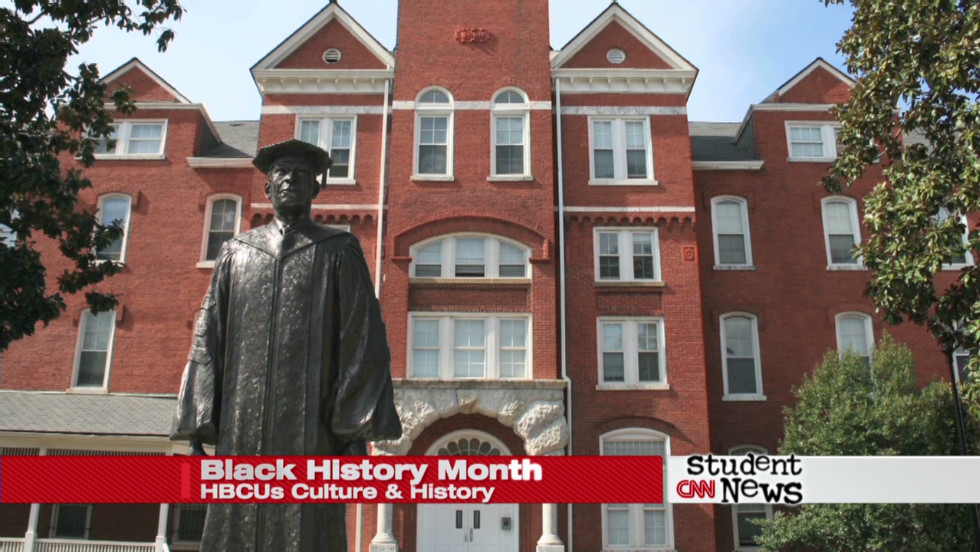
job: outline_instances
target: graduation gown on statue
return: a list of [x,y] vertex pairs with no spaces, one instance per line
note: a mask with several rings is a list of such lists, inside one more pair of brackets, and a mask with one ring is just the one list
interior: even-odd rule
[[[401,428],[394,406],[389,353],[384,325],[361,248],[353,235],[305,220],[283,230],[275,222],[230,239],[219,253],[209,290],[201,310],[178,401],[171,438],[196,440],[215,445],[217,455],[321,455],[364,454],[364,441],[400,438]],[[210,505],[202,542],[202,552],[346,552],[345,505],[268,505]]]

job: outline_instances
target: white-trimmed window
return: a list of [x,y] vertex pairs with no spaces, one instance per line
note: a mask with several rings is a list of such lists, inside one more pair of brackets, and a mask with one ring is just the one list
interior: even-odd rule
[[175,524],[172,541],[176,543],[200,543],[203,534],[203,530],[207,509],[207,504],[175,504]]
[[126,120],[112,124],[113,130],[112,137],[115,141],[114,145],[110,147],[108,139],[100,140],[96,146],[95,153],[97,158],[125,157],[158,159],[163,157],[165,146],[167,126],[167,120],[153,121]]
[[73,380],[73,387],[82,388],[105,389],[107,385],[114,336],[116,311],[107,311],[96,314],[87,309],[81,314]]
[[530,142],[529,122],[530,104],[525,93],[518,89],[509,88],[500,91],[495,95],[491,105],[493,141],[491,154],[492,178],[504,180],[530,177]]
[[828,268],[862,268],[861,263],[855,255],[854,248],[861,242],[860,225],[858,215],[857,201],[852,198],[839,196],[822,199],[822,209],[826,250],[828,261]]
[[607,118],[593,117],[589,119],[591,166],[591,177],[590,184],[598,185],[621,184],[655,184],[653,166],[653,156],[651,134],[649,117],[635,118]]
[[354,184],[355,151],[356,147],[356,118],[352,117],[345,118],[300,118],[298,126],[298,139],[318,146],[328,152],[332,161],[332,165],[328,172],[329,184]]
[[730,313],[720,317],[724,390],[725,400],[752,399],[765,399],[762,388],[761,366],[757,317],[747,313]]
[[237,234],[240,230],[242,210],[242,200],[240,196],[227,194],[213,196],[208,199],[206,211],[201,265],[212,265],[217,258],[222,245]]
[[[758,550],[760,547],[756,540],[762,533],[762,528],[753,521],[758,520],[772,519],[772,506],[765,504],[735,504],[731,506],[735,549],[736,551],[749,550]],[[769,454],[765,448],[754,446],[739,446],[730,450],[728,454],[734,456],[752,454],[757,456]]]
[[415,178],[428,179],[451,179],[453,174],[453,100],[450,94],[442,89],[435,88],[422,91],[416,102],[416,125]]
[[967,369],[972,355],[965,349],[959,348],[954,351],[953,356],[954,376],[957,383],[973,379],[968,376]]
[[594,236],[596,281],[661,281],[658,233],[656,228],[596,228]]
[[409,378],[461,379],[528,379],[531,373],[530,318],[523,314],[504,314],[492,316],[481,314],[458,313],[454,314],[415,313],[410,315],[410,341]]
[[753,265],[748,216],[747,202],[744,198],[730,196],[712,198],[712,219],[715,256],[715,265],[719,267],[748,267]]
[[[973,265],[974,260],[972,254],[969,250],[969,224],[966,215],[959,215],[954,218],[959,221],[959,225],[963,228],[962,233],[962,249],[955,254],[950,256],[947,263],[942,264],[943,270],[957,269]],[[944,208],[940,208],[937,218],[937,223],[942,224],[946,222],[950,219],[950,214],[948,210]]]
[[116,221],[123,230],[123,235],[107,246],[96,251],[97,259],[123,263],[125,260],[130,224],[132,200],[130,196],[122,194],[110,194],[99,197],[98,221],[104,225],[109,225]]
[[600,317],[598,321],[599,379],[600,387],[614,388],[624,386],[661,386],[667,384],[666,363],[666,354],[664,344],[664,327],[663,320],[659,318],[612,318]]
[[874,344],[872,319],[868,314],[853,312],[837,314],[836,319],[836,328],[838,349],[842,354],[848,351],[865,359],[869,365]]
[[[672,512],[669,504],[664,502],[641,504],[602,504],[602,528],[604,549],[671,549],[673,541]],[[632,428],[610,432],[600,437],[601,456],[662,456],[666,466],[666,458],[669,454],[669,441],[667,436],[656,431],[640,428]]]
[[412,277],[424,278],[527,278],[530,250],[524,245],[502,238],[494,236],[470,234],[459,234],[440,237],[417,244],[411,248],[412,262],[410,270]]
[[89,539],[92,505],[74,504],[57,504],[53,506],[51,526],[49,534],[50,538],[67,539]]
[[802,161],[828,161],[837,158],[837,139],[840,129],[840,125],[836,123],[818,123],[786,122],[789,160]]

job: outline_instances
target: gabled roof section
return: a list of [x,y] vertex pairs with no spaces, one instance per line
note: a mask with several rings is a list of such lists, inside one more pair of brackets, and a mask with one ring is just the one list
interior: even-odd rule
[[253,75],[258,71],[273,70],[309,41],[329,24],[335,21],[341,25],[349,32],[380,61],[383,67],[394,68],[394,55],[335,2],[331,1],[320,11],[251,68]]
[[111,72],[102,79],[102,83],[109,84],[116,82],[125,84],[133,89],[134,99],[139,102],[170,102],[186,104],[191,104],[190,100],[183,95],[136,57],[130,60]]
[[617,24],[621,26],[638,40],[666,64],[668,68],[675,70],[696,72],[697,68],[652,32],[618,3],[614,2],[566,44],[552,59],[552,70],[565,68],[568,63],[611,25]]
[[817,104],[838,103],[846,100],[851,87],[855,84],[855,80],[822,58],[818,57],[806,67],[791,78],[765,99],[762,103],[813,103]]

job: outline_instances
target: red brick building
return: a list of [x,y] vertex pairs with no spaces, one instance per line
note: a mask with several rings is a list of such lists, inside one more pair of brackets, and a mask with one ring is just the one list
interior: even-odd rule
[[[132,86],[140,109],[132,118],[119,118],[116,146],[102,149],[79,206],[125,224],[125,237],[99,255],[125,269],[102,287],[121,298],[115,312],[94,316],[76,296],[62,317],[3,354],[0,372],[0,445],[4,454],[185,454],[187,445],[166,440],[192,327],[219,246],[232,235],[272,220],[263,176],[249,162],[259,147],[294,137],[322,145],[335,160],[326,187],[313,204],[315,220],[347,229],[361,240],[386,316],[403,438],[375,445],[374,454],[676,455],[776,450],[782,433],[782,408],[792,401],[791,391],[830,349],[850,347],[866,355],[884,328],[862,293],[869,275],[850,250],[861,238],[861,187],[830,197],[817,184],[836,154],[831,106],[847,97],[852,80],[819,58],[748,111],[742,123],[689,123],[685,106],[699,71],[615,2],[559,51],[548,45],[548,0],[461,2],[451,10],[432,10],[424,0],[400,1],[398,51],[388,51],[337,4],[329,4],[251,68],[263,99],[260,121],[213,122],[207,113],[136,59],[105,76],[107,82]],[[526,505],[360,505],[349,508],[349,540],[358,551],[753,550],[751,518],[770,514],[765,507],[654,504]],[[194,550],[204,516],[198,506],[0,505],[0,551],[79,551]],[[913,347],[925,382],[945,373],[945,360],[924,330],[905,326],[888,330]]]

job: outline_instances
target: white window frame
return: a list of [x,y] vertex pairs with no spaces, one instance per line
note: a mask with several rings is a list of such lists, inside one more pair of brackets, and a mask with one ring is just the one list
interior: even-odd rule
[[[665,486],[663,494],[663,505],[666,539],[666,543],[653,545],[640,544],[638,537],[645,537],[644,531],[645,525],[643,516],[645,504],[629,504],[632,545],[609,545],[607,504],[601,504],[601,522],[603,551],[669,550],[673,550],[674,540],[673,508],[671,503],[667,500],[668,494]],[[606,433],[600,436],[600,455],[606,455],[606,443],[610,441],[656,441],[664,443],[664,479],[665,485],[668,480],[667,469],[667,458],[671,455],[669,435],[654,430],[643,428],[624,428]]]
[[[92,504],[55,504],[52,509],[51,523],[49,529],[49,538],[53,538],[69,540],[87,540],[90,538],[91,528]],[[86,509],[85,533],[83,537],[77,537],[61,536],[57,534],[58,528],[58,519],[61,506],[84,506]]]
[[[431,181],[454,181],[454,98],[448,90],[440,87],[430,87],[421,91],[417,97],[415,104],[415,124],[413,158],[413,171],[412,180]],[[446,154],[446,169],[444,173],[422,173],[419,166],[420,160],[421,134],[421,118],[426,117],[440,117],[445,116],[447,121]],[[449,103],[424,103],[420,100],[425,94],[432,91],[439,92],[446,95]]]
[[856,199],[845,196],[831,196],[821,200],[821,215],[823,226],[823,233],[828,270],[865,270],[865,267],[860,257],[853,256],[855,262],[851,263],[846,263],[834,262],[832,256],[830,236],[830,231],[828,223],[828,213],[827,208],[829,204],[836,203],[843,203],[847,205],[849,215],[852,227],[854,231],[852,236],[854,241],[854,248],[862,242],[861,229],[861,224],[858,212],[858,204]]
[[357,184],[355,175],[356,167],[357,125],[358,120],[356,116],[297,116],[295,139],[301,139],[303,121],[318,121],[318,141],[317,146],[329,153],[331,152],[331,148],[333,133],[333,121],[346,121],[351,123],[351,140],[347,177],[339,177],[327,176],[327,185],[353,185]]
[[[127,260],[128,240],[131,230],[134,204],[133,197],[124,193],[108,193],[100,196],[98,200],[98,208],[97,217],[101,225],[107,223],[103,220],[104,210],[104,206],[107,201],[114,199],[123,199],[128,202],[127,215],[123,225],[123,235],[119,238],[120,242],[120,254],[119,259],[98,259],[99,262],[113,262],[119,264],[125,264]],[[95,254],[98,255],[98,249]]]
[[967,371],[971,357],[970,352],[961,347],[955,350],[952,354],[953,369],[955,382],[958,384],[962,383],[961,371],[965,374],[969,373]]
[[[663,281],[661,266],[659,240],[659,232],[657,227],[595,227],[593,231],[594,259],[594,276],[596,282],[644,282],[659,283]],[[633,246],[632,237],[633,233],[652,233],[653,278],[635,279],[633,268]],[[616,279],[606,278],[600,278],[600,252],[601,240],[599,235],[603,233],[614,233],[618,234],[619,264],[619,271],[620,277]]]
[[[966,216],[961,214],[958,218],[960,223],[964,228],[962,239],[964,262],[960,262],[942,263],[941,270],[957,270],[968,267],[973,266],[974,260],[972,252],[969,248],[969,230],[970,232],[969,222]],[[942,222],[949,218],[949,212],[942,207],[937,217],[937,222]]]
[[181,510],[189,506],[203,506],[199,504],[175,504],[173,524],[172,541],[173,544],[195,545],[200,545],[201,540],[179,540],[180,530]]
[[[482,233],[460,233],[443,235],[417,243],[410,248],[412,259],[410,266],[410,278],[440,279],[450,279],[463,281],[500,280],[522,282],[530,278],[530,260],[532,252],[530,248],[523,244],[510,239],[495,235]],[[484,277],[477,277],[455,276],[456,245],[459,238],[484,238]],[[525,258],[525,272],[523,276],[500,276],[501,254],[501,243],[523,250]],[[416,268],[419,250],[437,243],[441,243],[440,260],[441,265],[440,276],[416,276]]]
[[236,203],[236,218],[234,226],[234,234],[237,235],[241,232],[241,228],[243,211],[243,198],[235,194],[218,194],[208,197],[206,204],[203,233],[202,238],[200,261],[198,262],[197,267],[202,268],[209,268],[214,267],[216,259],[206,259],[209,242],[212,212],[215,202],[223,200],[234,200]]
[[[665,340],[665,326],[663,317],[604,317],[597,317],[596,331],[597,335],[597,390],[664,390],[669,389],[669,382],[667,368],[667,350]],[[603,324],[622,324],[623,330],[624,382],[605,382],[603,375],[604,368],[603,361],[604,348],[603,329]],[[658,365],[660,377],[660,381],[639,381],[639,375],[638,356],[639,352],[637,330],[640,323],[651,324],[657,324]]]
[[[767,519],[773,519],[773,509],[771,505],[767,504],[733,504],[731,507],[734,548],[735,552],[761,550],[762,548],[758,546],[744,546],[740,544],[740,539],[738,523],[738,517],[740,512],[751,514],[764,514]],[[728,454],[732,456],[745,455],[751,453],[757,455],[768,455],[767,449],[758,446],[750,445],[743,445],[731,448]]]
[[[650,120],[650,116],[636,117],[617,117],[589,116],[588,121],[589,145],[589,160],[590,176],[589,185],[656,185],[654,162],[653,143]],[[647,173],[645,178],[627,178],[626,122],[641,122],[643,126],[643,132]],[[614,174],[613,178],[600,178],[595,175],[595,145],[594,122],[611,122]]]
[[[836,141],[837,143],[837,133],[842,126],[836,122],[792,121],[785,122],[788,159],[792,162],[827,162],[835,160],[837,156]],[[821,142],[822,156],[794,156],[793,151],[792,128],[800,128],[819,129],[821,134]]]
[[[531,159],[530,153],[531,149],[530,138],[530,102],[526,93],[518,88],[508,87],[500,90],[494,94],[491,103],[491,156],[491,172],[490,181],[527,181],[532,180],[530,163]],[[522,145],[523,163],[523,172],[497,174],[497,125],[500,118],[521,118],[523,127],[523,141]],[[497,98],[508,92],[513,92],[521,96],[525,102],[519,104],[511,103],[497,103]]]
[[[723,391],[724,389],[723,401],[763,401],[767,399],[763,390],[760,343],[758,325],[758,319],[755,315],[745,312],[732,312],[721,315],[719,319],[720,335],[720,350],[722,361]],[[754,350],[754,362],[756,389],[756,393],[731,393],[729,389],[729,378],[726,327],[726,320],[737,319],[746,319],[750,322],[752,343]]]
[[[837,349],[842,357],[846,351],[843,346],[843,341],[841,333],[841,320],[848,319],[856,319],[861,321],[864,325],[866,345],[868,353],[867,358],[870,366],[871,357],[873,357],[874,343],[873,321],[871,316],[865,313],[849,311],[840,313],[835,316],[835,331],[837,342]],[[859,352],[854,351],[855,355]]]
[[[113,122],[111,126],[116,127],[115,152],[101,152],[95,153],[95,159],[119,159],[142,160],[157,160],[166,158],[165,154],[167,145],[169,120],[165,119],[150,119],[146,120],[124,120]],[[132,125],[157,124],[161,125],[161,137],[159,149],[154,153],[128,153],[131,141]],[[96,144],[96,148],[102,147],[106,142],[101,141]]]
[[[411,379],[468,380],[528,380],[533,378],[533,330],[532,317],[527,313],[502,313],[491,315],[483,313],[459,312],[446,313],[422,312],[409,312],[409,319],[407,354],[407,375]],[[485,325],[485,371],[483,377],[457,377],[454,372],[455,322],[461,320],[483,320]],[[519,320],[525,322],[525,338],[526,342],[525,373],[523,377],[502,377],[500,369],[501,352],[500,335],[500,322],[504,320]],[[439,320],[439,375],[436,379],[429,376],[414,376],[414,347],[415,325],[418,320]]]
[[[751,235],[748,212],[748,200],[742,197],[726,195],[714,197],[711,201],[713,238],[715,262],[715,269],[725,269],[754,268]],[[738,205],[744,233],[742,234],[745,259],[745,263],[722,263],[719,238],[720,236],[720,224],[718,218],[718,206],[722,203],[734,203]]]
[[71,382],[71,392],[82,392],[103,393],[108,391],[108,384],[113,360],[117,318],[118,314],[115,310],[98,313],[109,315],[111,322],[106,353],[106,362],[103,375],[103,383],[99,386],[90,385],[82,386],[77,385],[77,380],[79,373],[80,363],[86,328],[91,309],[84,309],[80,314]]

